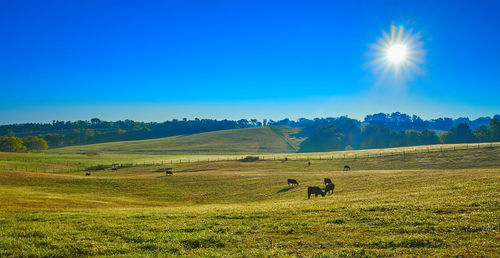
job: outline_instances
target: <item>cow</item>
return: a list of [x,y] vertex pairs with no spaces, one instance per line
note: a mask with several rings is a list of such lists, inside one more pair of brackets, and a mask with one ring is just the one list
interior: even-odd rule
[[325,194],[328,193],[334,194],[333,193],[335,186],[332,182],[331,184],[326,185],[325,190]]
[[333,184],[330,178],[324,178],[324,183],[325,185],[332,184]]
[[311,166],[311,162],[309,160],[308,162],[308,166]]
[[173,172],[171,171],[166,170],[168,171],[165,172],[167,176],[169,175],[173,175]]
[[350,171],[351,168],[349,167],[351,166],[345,165],[343,171]]
[[85,174],[86,176],[90,176],[92,174],[90,172],[86,172]]
[[296,185],[297,186],[300,184],[294,179],[289,179],[287,180],[289,187],[291,185],[292,186]]
[[312,186],[308,187],[308,199],[310,199],[310,197],[313,193],[314,194],[316,198],[319,194],[320,195],[323,197],[325,196],[325,193],[321,190],[322,189],[316,186],[314,186],[310,187]]

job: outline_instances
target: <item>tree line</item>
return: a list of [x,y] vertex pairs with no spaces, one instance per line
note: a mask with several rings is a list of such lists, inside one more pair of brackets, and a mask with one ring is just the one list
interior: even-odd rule
[[[75,121],[54,121],[50,123],[33,123],[13,124],[0,126],[0,151],[36,151],[43,150],[45,145],[51,148],[78,145],[118,141],[147,139],[231,129],[261,126],[286,125],[294,127],[300,127],[301,131],[297,136],[309,138],[301,145],[300,151],[314,151],[341,150],[347,147],[355,149],[404,146],[441,143],[493,141],[497,134],[492,132],[491,121],[500,119],[498,114],[494,118],[484,117],[473,120],[466,118],[453,119],[449,118],[441,118],[429,120],[423,120],[417,116],[411,116],[398,112],[390,114],[380,114],[367,115],[363,121],[346,117],[332,118],[319,118],[309,119],[301,118],[295,121],[286,118],[278,121],[264,119],[261,123],[256,119],[225,120],[197,119],[190,120],[186,119],[161,122],[139,122],[131,120],[117,121],[106,121],[96,118]],[[449,131],[438,136],[434,130]]]
[[[425,120],[416,115],[411,116],[400,112],[395,112],[391,114],[379,113],[366,116],[363,121],[357,121],[363,124],[374,124],[381,123],[392,128],[394,131],[405,130],[409,130],[411,129],[419,131],[426,129],[444,131],[448,131],[462,123],[466,123],[473,130],[481,126],[487,126],[492,118],[492,117],[487,116],[478,118],[474,120],[471,120],[467,117],[462,117],[455,119],[445,117],[435,119]],[[264,125],[287,125],[293,127],[304,127],[317,126],[324,123],[328,123],[336,121],[339,118],[333,118],[318,118],[310,119],[300,118],[295,121],[287,118],[277,121],[269,120],[264,120]],[[500,115],[495,115],[493,118],[500,119]]]
[[179,135],[190,134],[221,130],[232,129],[263,125],[255,120],[248,121],[243,119],[238,121],[223,120],[201,119],[187,120],[187,119],[167,121],[162,123],[152,122],[138,122],[130,120],[111,122],[94,118],[89,121],[64,122],[60,121],[54,121],[51,123],[35,123],[17,124],[0,126],[0,135],[11,137],[22,137],[36,136],[46,141],[50,148],[87,144],[100,143],[117,141],[136,140],[158,138]]
[[489,142],[500,141],[500,119],[496,118],[491,119],[487,125],[483,125],[472,130],[466,122],[460,123],[449,131],[438,136],[434,130],[426,129],[419,131],[413,129],[403,130],[395,130],[390,126],[381,122],[373,121],[363,126],[359,121],[345,117],[341,117],[325,123],[318,124],[317,127],[312,126],[304,128],[300,134],[311,134],[300,146],[299,152],[336,151],[350,149],[364,149],[424,145],[447,143],[445,144],[458,143]]

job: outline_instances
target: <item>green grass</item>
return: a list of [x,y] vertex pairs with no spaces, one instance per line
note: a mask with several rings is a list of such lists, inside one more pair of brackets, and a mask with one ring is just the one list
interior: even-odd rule
[[[293,155],[286,161],[272,159],[273,155],[265,156],[266,161],[250,162],[228,161],[186,163],[196,155],[177,157],[185,162],[170,164],[176,173],[171,177],[153,171],[166,165],[137,166],[115,171],[109,170],[94,172],[88,177],[81,171],[50,173],[0,169],[0,256],[138,256],[170,255],[175,256],[390,256],[416,255],[431,256],[499,256],[500,206],[500,148],[455,146],[427,146],[386,150],[370,150],[349,152]],[[73,162],[91,163],[95,164],[120,161],[156,161],[176,156],[127,154],[105,154],[92,157],[72,154],[10,154],[0,153],[0,165],[6,166],[14,162],[36,167],[42,164],[60,164],[75,168]],[[307,199],[307,186],[314,185],[321,186],[325,177],[331,178],[336,185],[334,195]],[[286,183],[287,178],[298,179],[300,186],[289,188]],[[351,172],[341,171],[344,164],[351,165]],[[309,167],[305,159],[317,157]],[[211,158],[228,158],[227,154]],[[291,154],[274,155],[281,158]]]
[[127,141],[66,147],[52,150],[49,152],[60,153],[83,153],[89,151],[101,153],[153,154],[190,154],[195,153],[199,154],[242,153],[275,153],[292,152],[295,150],[281,137],[268,127],[258,127],[252,128],[225,130],[182,136],[177,136],[147,140]]

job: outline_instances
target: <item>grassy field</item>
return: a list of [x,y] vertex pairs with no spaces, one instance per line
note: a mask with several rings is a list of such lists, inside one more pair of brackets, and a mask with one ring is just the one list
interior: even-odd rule
[[[483,146],[476,147],[450,146],[437,146],[313,154],[264,155],[265,161],[249,162],[232,161],[186,162],[198,155],[177,156],[133,154],[104,154],[90,157],[69,152],[62,154],[0,154],[0,223],[0,256],[58,256],[135,255],[214,256],[220,255],[243,256],[310,256],[314,255],[339,256],[463,255],[468,256],[500,256],[500,148]],[[136,166],[115,171],[107,170],[94,172],[88,177],[78,168],[84,165],[118,162],[155,162],[176,158],[183,163]],[[331,178],[336,186],[334,195],[307,199],[307,186],[321,186],[325,177]],[[169,176],[154,171],[165,166],[173,166],[174,176]],[[41,167],[48,166],[66,166],[68,170],[49,170],[45,173]],[[287,187],[287,178],[298,179],[299,187]],[[353,169],[348,172],[341,171],[345,163]],[[214,160],[233,156],[209,156]],[[308,165],[306,159],[316,158]],[[27,172],[23,165],[33,170]]]
[[52,152],[61,153],[83,153],[89,151],[101,153],[154,154],[183,154],[188,153],[209,154],[253,153],[276,153],[291,152],[295,151],[293,145],[288,144],[289,133],[282,128],[277,128],[273,130],[268,127],[249,128],[217,131],[183,136],[177,136],[147,140],[127,141],[75,146],[51,150]]

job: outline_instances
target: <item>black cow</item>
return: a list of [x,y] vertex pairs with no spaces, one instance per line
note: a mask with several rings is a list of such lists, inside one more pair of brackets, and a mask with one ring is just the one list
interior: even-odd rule
[[346,171],[350,171],[351,168],[349,167],[351,166],[345,165],[343,170]]
[[335,186],[332,182],[331,184],[326,185],[325,190],[325,194],[328,193],[334,194],[333,193]]
[[323,197],[325,196],[325,193],[321,190],[322,189],[316,186],[312,186],[314,187],[308,187],[308,199],[310,199],[310,197],[313,193],[314,194],[316,198],[319,194],[320,195]]
[[173,172],[172,171],[168,171],[167,169],[166,174],[167,175],[173,175]]
[[84,175],[89,176],[92,174],[90,172],[85,172],[87,173]]
[[289,187],[291,184],[292,186],[297,185],[298,187],[299,183],[294,179],[289,179],[287,180],[288,182]]
[[325,185],[332,184],[333,184],[331,180],[331,179],[328,178],[324,178],[324,183]]

